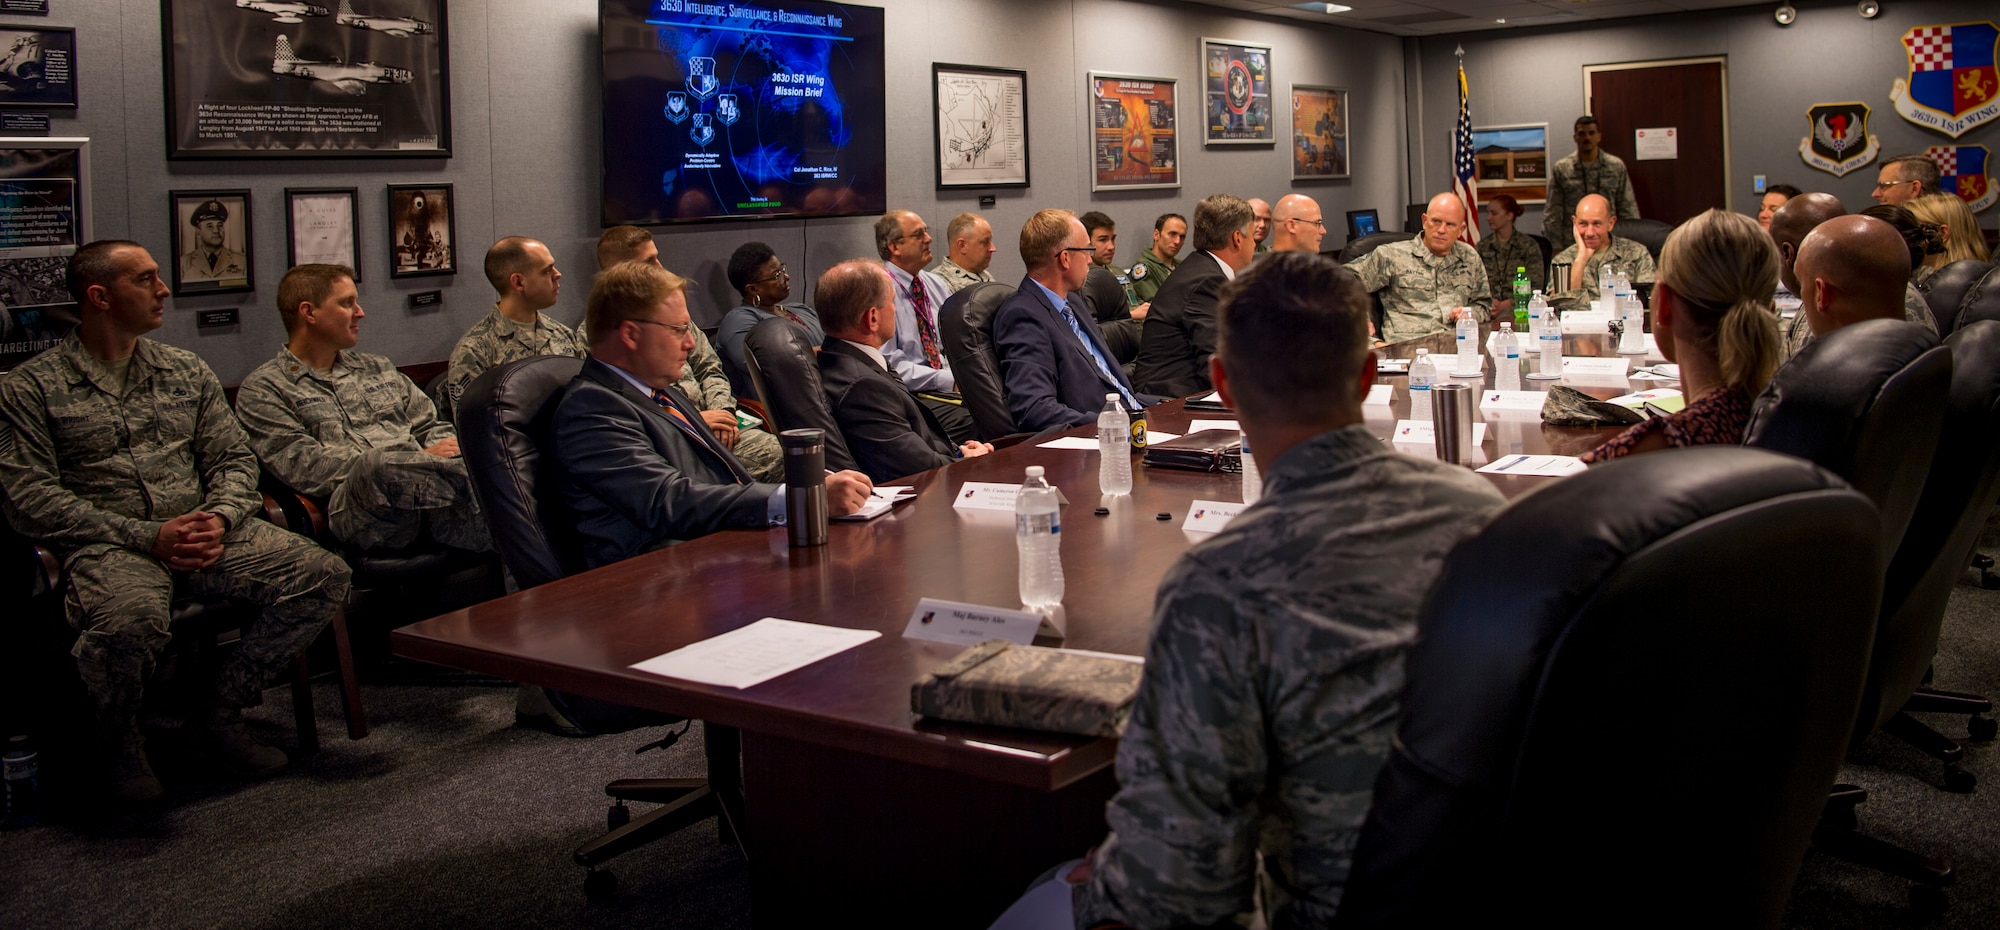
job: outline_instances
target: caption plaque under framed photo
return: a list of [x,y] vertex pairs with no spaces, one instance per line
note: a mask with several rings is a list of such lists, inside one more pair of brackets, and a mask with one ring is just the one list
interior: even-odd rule
[[319,0],[311,3],[250,0],[240,3],[162,0],[163,50],[167,89],[168,158],[355,157],[448,157],[451,153],[445,0],[400,0],[391,11],[383,0]]

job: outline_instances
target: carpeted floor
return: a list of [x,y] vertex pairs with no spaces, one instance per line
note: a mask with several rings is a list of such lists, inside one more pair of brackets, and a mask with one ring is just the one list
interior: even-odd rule
[[[617,777],[688,777],[702,773],[699,730],[666,751],[631,755],[660,730],[575,741],[512,726],[512,687],[379,685],[364,688],[374,731],[364,741],[346,741],[337,730],[338,698],[329,682],[316,692],[326,745],[308,765],[255,785],[212,780],[201,760],[178,750],[170,734],[157,737],[155,757],[171,793],[159,814],[140,818],[93,807],[59,809],[44,824],[0,834],[0,922],[13,930],[40,928],[540,928],[728,928],[748,925],[746,866],[707,824],[626,856],[613,865],[621,890],[610,903],[588,903],[569,853],[602,829],[602,784]],[[1965,765],[1982,783],[1972,795],[1943,792],[1937,763],[1879,734],[1861,748],[1841,779],[1870,789],[1859,819],[1866,833],[1952,860],[1960,875],[1943,918],[1923,920],[1907,907],[1907,883],[1818,855],[1809,854],[1784,923],[1794,928],[1991,927],[2000,911],[2000,747],[1969,743]],[[2000,593],[1962,584],[1954,594],[1936,667],[1938,687],[2000,694]],[[289,740],[288,702],[277,690],[253,720],[267,739]],[[1963,736],[1962,721],[1938,718],[1946,735]]]

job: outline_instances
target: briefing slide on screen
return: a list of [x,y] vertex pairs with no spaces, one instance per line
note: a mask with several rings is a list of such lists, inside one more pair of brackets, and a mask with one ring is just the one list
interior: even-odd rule
[[819,2],[709,3],[686,0],[606,0],[603,9],[604,73],[604,221],[649,224],[730,217],[878,213],[885,207],[883,10]]

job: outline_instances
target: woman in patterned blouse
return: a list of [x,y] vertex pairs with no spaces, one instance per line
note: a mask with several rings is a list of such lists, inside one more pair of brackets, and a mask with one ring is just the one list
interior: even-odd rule
[[1779,255],[1769,235],[1747,216],[1711,209],[1674,230],[1662,249],[1653,299],[1654,331],[1662,355],[1680,366],[1686,408],[1672,415],[1645,420],[1581,458],[1590,464],[1629,454],[1694,445],[1740,443],[1751,412],[1752,399],[1760,393],[1784,356],[1772,302],[1779,274]]
[[1513,312],[1513,279],[1517,268],[1526,267],[1532,289],[1544,289],[1547,270],[1541,248],[1531,235],[1515,232],[1514,222],[1524,211],[1510,195],[1500,194],[1487,201],[1484,211],[1489,232],[1478,242],[1476,249],[1486,269],[1493,302],[1494,319],[1501,319],[1500,314]]

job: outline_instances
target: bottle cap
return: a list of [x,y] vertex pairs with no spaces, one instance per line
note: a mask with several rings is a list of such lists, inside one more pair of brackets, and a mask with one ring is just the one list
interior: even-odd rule
[[1429,354],[1428,349],[1424,348],[1416,348],[1415,351],[1415,355],[1425,355]]
[[1043,466],[1036,465],[1026,466],[1025,475],[1029,478],[1042,478],[1045,472]]
[[1118,393],[1114,392],[1110,392],[1105,394],[1105,400],[1108,402],[1115,402],[1120,399]]

